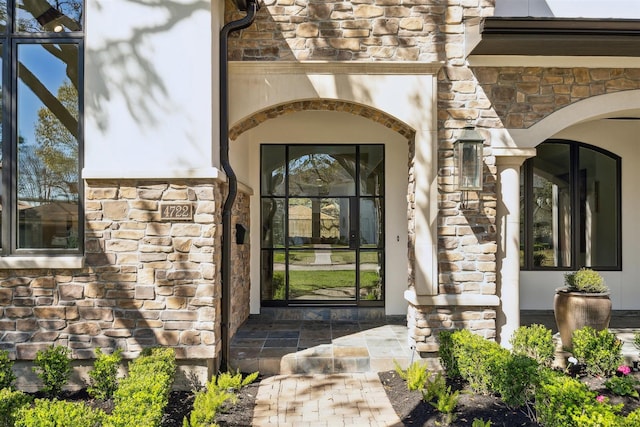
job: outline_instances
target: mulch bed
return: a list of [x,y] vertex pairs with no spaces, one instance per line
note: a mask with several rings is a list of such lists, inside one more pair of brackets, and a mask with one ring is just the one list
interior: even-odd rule
[[[450,426],[470,426],[476,417],[485,421],[492,420],[492,426],[506,426],[510,427],[525,426],[539,426],[539,424],[530,420],[523,411],[509,409],[498,397],[477,395],[468,391],[463,383],[447,381],[453,390],[462,390],[455,413],[456,419]],[[409,391],[404,380],[394,371],[379,372],[380,379],[393,407],[405,426],[422,426],[426,427],[437,426],[441,419],[439,412],[429,404],[422,401],[422,393],[418,391]]]

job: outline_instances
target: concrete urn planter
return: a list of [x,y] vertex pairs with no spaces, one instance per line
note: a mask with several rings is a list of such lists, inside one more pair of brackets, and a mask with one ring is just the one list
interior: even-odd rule
[[567,287],[556,288],[554,303],[554,313],[556,322],[562,342],[563,348],[568,349],[572,349],[572,332],[585,326],[589,326],[597,330],[603,330],[608,328],[611,317],[611,309],[612,305],[609,292],[595,293],[569,291]]

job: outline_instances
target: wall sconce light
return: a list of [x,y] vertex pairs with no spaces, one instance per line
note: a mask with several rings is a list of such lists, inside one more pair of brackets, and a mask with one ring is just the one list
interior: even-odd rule
[[484,138],[472,127],[465,127],[459,137],[454,143],[455,182],[457,191],[461,191],[461,209],[467,209],[468,205],[468,191],[480,191],[483,187],[483,146]]

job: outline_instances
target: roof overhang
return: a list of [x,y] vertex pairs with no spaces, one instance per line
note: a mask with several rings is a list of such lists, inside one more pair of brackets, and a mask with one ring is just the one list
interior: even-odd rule
[[470,53],[474,55],[519,55],[552,56],[627,56],[636,57],[640,56],[640,20],[598,19],[529,18],[514,18],[493,17],[485,19],[480,28],[481,39]]

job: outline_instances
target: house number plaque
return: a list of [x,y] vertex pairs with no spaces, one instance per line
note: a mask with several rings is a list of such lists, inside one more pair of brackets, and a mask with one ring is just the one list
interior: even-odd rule
[[193,214],[192,205],[189,203],[161,203],[160,207],[161,209],[161,220],[179,220],[188,221],[193,219]]

